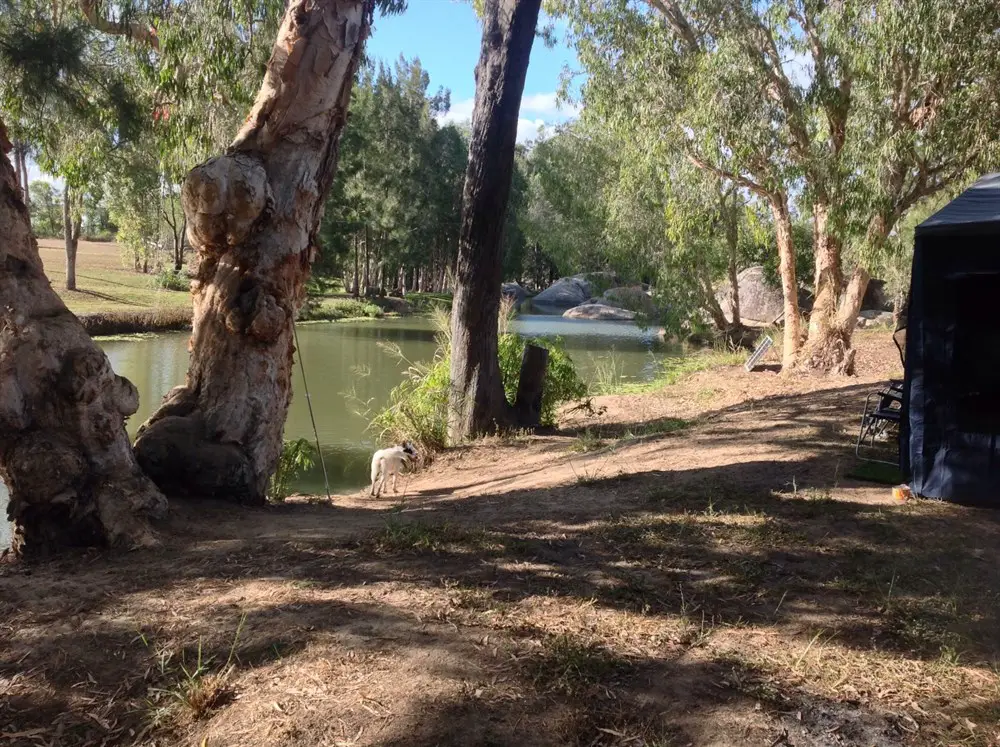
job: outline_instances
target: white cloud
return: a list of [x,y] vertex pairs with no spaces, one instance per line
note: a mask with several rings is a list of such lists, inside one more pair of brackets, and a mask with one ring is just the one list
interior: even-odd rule
[[[582,110],[579,105],[559,102],[556,92],[532,94],[523,97],[517,127],[517,142],[522,143],[539,138],[539,129],[544,128],[550,131],[556,125],[577,118]],[[441,124],[450,123],[458,124],[470,122],[474,108],[474,99],[470,98],[454,102],[449,111],[437,119]]]
[[517,128],[517,142],[522,144],[531,140],[544,139],[546,126],[548,124],[542,119],[527,119],[522,117],[518,119]]
[[448,112],[442,116],[438,118],[440,123],[453,123],[457,124],[470,121],[473,113],[475,103],[473,98],[469,98],[457,102],[453,102]]
[[523,97],[521,107],[521,115],[526,113],[554,119],[560,118],[564,119],[578,117],[582,108],[577,104],[561,102],[555,92],[547,93],[533,94]]

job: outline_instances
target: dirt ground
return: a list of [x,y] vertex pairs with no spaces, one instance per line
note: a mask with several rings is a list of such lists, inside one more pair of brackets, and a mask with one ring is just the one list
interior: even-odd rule
[[889,486],[854,480],[853,439],[865,393],[900,368],[887,333],[859,333],[858,376],[851,379],[793,378],[729,367],[695,374],[656,394],[595,398],[590,409],[568,413],[559,433],[513,437],[452,451],[409,480],[404,494],[374,501],[361,494],[337,496],[333,505],[303,498],[267,510],[175,502],[159,549],[118,555],[92,551],[38,565],[0,565],[0,745],[248,745],[797,745],[1000,745],[1000,515],[932,502],[893,503]]

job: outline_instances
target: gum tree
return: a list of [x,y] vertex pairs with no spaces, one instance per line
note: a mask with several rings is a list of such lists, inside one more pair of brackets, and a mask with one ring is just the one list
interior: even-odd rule
[[325,199],[336,171],[340,135],[346,120],[352,87],[372,20],[375,0],[293,0],[287,9],[256,101],[242,128],[226,151],[194,168],[184,180],[181,196],[189,239],[198,256],[193,286],[194,316],[189,368],[185,384],[170,391],[161,406],[141,428],[134,448],[141,465],[162,488],[170,491],[256,503],[264,502],[267,482],[277,465],[291,392],[293,324],[317,250],[317,231]]
[[486,0],[483,10],[483,32],[480,58],[476,68],[476,94],[462,207],[457,266],[457,281],[452,310],[451,385],[449,396],[449,439],[455,443],[508,425],[512,418],[500,372],[498,354],[498,320],[502,274],[503,229],[507,212],[513,172],[518,115],[540,8],[540,0]]
[[[569,17],[581,59],[590,75],[584,90],[585,108],[628,136],[653,145],[666,142],[708,175],[749,192],[768,205],[773,218],[784,299],[783,365],[848,373],[853,369],[851,337],[873,260],[900,217],[914,204],[988,161],[998,139],[997,102],[997,6],[989,1],[902,3],[897,0],[773,0],[751,3],[744,0],[651,0],[637,5],[605,0],[566,0],[554,4]],[[803,335],[791,229],[795,211],[812,217],[815,304]]]

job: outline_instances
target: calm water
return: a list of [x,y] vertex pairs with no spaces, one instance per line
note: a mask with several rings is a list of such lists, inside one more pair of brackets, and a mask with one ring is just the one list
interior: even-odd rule
[[[409,361],[428,361],[434,354],[434,333],[431,323],[421,317],[372,321],[300,325],[299,330],[300,354],[303,360],[332,491],[355,489],[365,484],[374,441],[359,410],[377,409],[388,400],[389,392],[402,380],[405,366],[378,343],[395,343]],[[528,337],[561,337],[585,381],[594,382],[600,361],[614,355],[618,372],[628,379],[647,380],[656,374],[656,357],[667,350],[652,330],[644,331],[630,323],[571,320],[556,316],[524,315],[515,320],[515,330]],[[170,333],[144,339],[124,341],[100,341],[116,372],[130,379],[140,391],[140,410],[127,423],[130,436],[157,407],[166,391],[184,381],[188,359],[188,333]],[[300,369],[296,364],[293,382],[294,394],[284,437],[314,439]],[[319,465],[293,487],[304,492],[322,492],[325,486]],[[0,519],[0,548],[7,545],[7,523]],[[0,483],[0,511],[5,508],[6,495]]]

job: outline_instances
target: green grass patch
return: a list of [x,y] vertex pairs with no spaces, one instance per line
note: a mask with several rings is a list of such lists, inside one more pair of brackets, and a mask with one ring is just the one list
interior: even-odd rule
[[415,313],[428,313],[436,309],[441,309],[446,310],[450,309],[452,302],[452,295],[448,293],[411,292],[406,294],[405,300]]
[[889,485],[900,485],[903,481],[903,477],[899,468],[894,465],[868,462],[864,462],[851,471],[847,473],[847,477],[859,480]]
[[616,373],[619,368],[613,363],[607,364],[604,373],[598,372],[598,380],[597,388],[601,394],[643,394],[657,391],[677,383],[685,377],[698,372],[715,368],[739,365],[745,362],[746,355],[745,351],[700,350],[687,355],[667,356],[659,361],[659,371],[654,379],[642,382],[626,381],[622,375]]

